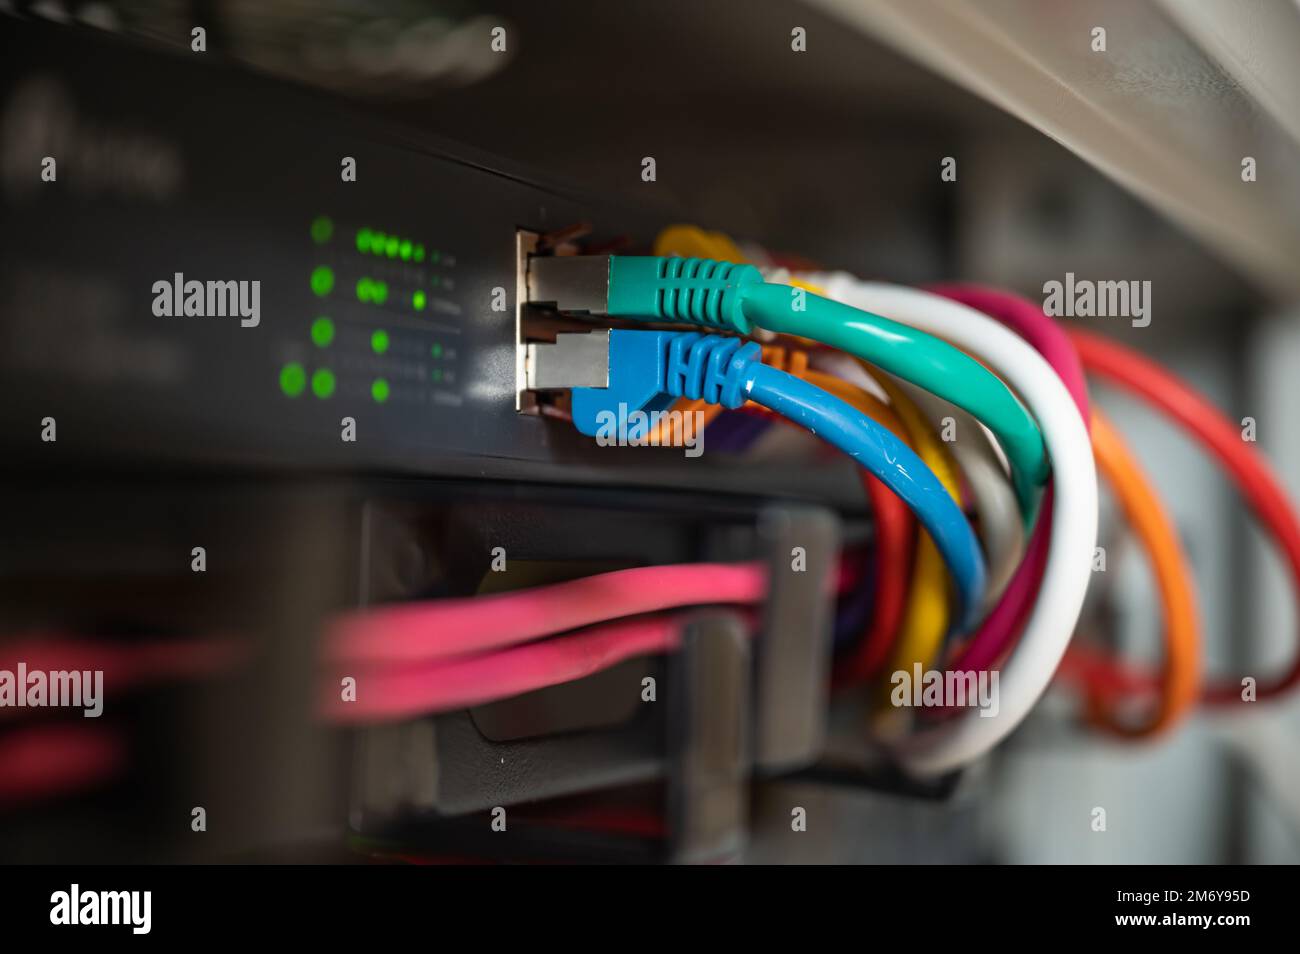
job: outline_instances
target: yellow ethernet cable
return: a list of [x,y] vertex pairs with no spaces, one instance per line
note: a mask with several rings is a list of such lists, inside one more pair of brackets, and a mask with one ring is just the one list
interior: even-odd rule
[[[912,582],[898,637],[886,666],[886,674],[901,670],[911,673],[918,662],[923,670],[928,670],[939,655],[950,623],[949,594],[949,578],[942,558],[928,533],[922,530],[914,556]],[[906,430],[914,448],[957,504],[961,506],[960,485],[956,465],[948,450],[935,434],[925,416],[907,394],[886,374],[867,368],[889,399],[890,403]]]

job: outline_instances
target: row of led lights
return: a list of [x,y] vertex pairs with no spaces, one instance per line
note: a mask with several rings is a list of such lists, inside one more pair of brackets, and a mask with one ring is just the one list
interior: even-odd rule
[[[332,370],[326,367],[316,369],[309,377],[304,367],[299,362],[289,362],[280,369],[280,385],[282,392],[288,397],[298,397],[306,391],[309,385],[312,392],[317,398],[326,399],[332,396],[337,386],[337,379]],[[335,327],[332,319],[321,315],[312,322],[310,333],[313,343],[323,350],[331,345],[335,336]],[[379,356],[387,353],[391,344],[389,334],[383,329],[377,329],[372,332],[370,342],[372,351]],[[381,377],[373,380],[371,386],[371,397],[378,403],[384,403],[390,398],[391,388],[387,380]],[[444,353],[442,344],[435,342],[430,349],[431,358],[441,359]],[[432,383],[441,383],[443,376],[442,369],[436,368],[431,371]]]
[[[386,282],[365,276],[357,280],[355,288],[358,301],[368,304],[385,305],[389,297],[389,288]],[[334,271],[328,266],[322,265],[314,268],[310,277],[310,287],[317,297],[326,297],[332,293],[335,283]],[[411,295],[411,307],[417,311],[424,311],[428,302],[427,292],[418,288]]]
[[[333,371],[328,368],[316,368],[309,377],[303,365],[297,362],[288,362],[280,369],[279,382],[282,393],[291,398],[296,398],[304,394],[309,384],[312,393],[319,399],[328,399],[336,392],[337,380]],[[373,379],[371,386],[371,395],[374,401],[381,404],[386,403],[392,393],[388,381],[382,377]]]
[[[316,346],[323,349],[331,345],[335,336],[335,326],[333,320],[326,316],[319,316],[312,323],[310,330],[311,339]],[[383,329],[376,329],[371,332],[370,343],[372,351],[377,355],[387,354],[391,343],[389,333]],[[430,348],[430,356],[435,360],[443,358],[444,350],[441,342],[434,342]],[[440,379],[440,372],[434,371]]]
[[[310,378],[302,364],[295,362],[287,362],[280,370],[279,381],[282,392],[290,398],[296,398],[304,394],[310,384],[311,392],[319,399],[328,399],[336,392],[337,380],[333,371],[328,368],[318,368],[311,373]],[[371,396],[378,403],[385,403],[390,397],[391,387],[385,378],[375,378],[371,385]]]
[[438,249],[426,253],[425,245],[380,231],[362,227],[356,232],[355,244],[358,252],[406,262],[422,263],[427,259],[432,264],[438,264],[440,257]]
[[[432,264],[438,264],[442,255],[437,249],[426,252],[424,244],[378,230],[363,227],[357,230],[355,237],[355,245],[358,252],[409,262],[423,263],[427,259]],[[334,223],[328,216],[318,215],[311,221],[310,232],[313,242],[319,245],[328,244],[334,233]]]

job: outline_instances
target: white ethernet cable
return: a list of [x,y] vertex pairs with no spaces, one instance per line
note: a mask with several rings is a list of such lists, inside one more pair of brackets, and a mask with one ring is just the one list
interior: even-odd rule
[[941,433],[945,417],[955,421],[956,438],[948,445],[970,488],[988,558],[988,590],[985,606],[986,612],[996,605],[1024,555],[1026,543],[1023,525],[1007,470],[1003,466],[995,437],[976,419],[963,410],[926,391],[904,382],[903,386]]
[[897,755],[908,770],[919,775],[941,774],[964,766],[986,754],[1018,726],[1045,691],[1067,647],[1079,615],[1090,578],[1098,517],[1097,477],[1089,436],[1070,394],[1047,362],[1018,335],[980,312],[950,300],[915,289],[861,281],[844,273],[812,273],[799,276],[824,288],[828,296],[943,338],[984,360],[1020,394],[1040,424],[1052,462],[1055,491],[1052,537],[1041,587],[1020,640],[1003,666],[999,680],[999,711],[992,717],[973,709],[933,728],[927,728],[898,743]]

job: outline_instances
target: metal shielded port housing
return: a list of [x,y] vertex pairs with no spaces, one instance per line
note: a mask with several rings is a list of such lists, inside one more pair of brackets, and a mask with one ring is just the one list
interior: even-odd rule
[[[584,315],[598,316],[603,307],[608,284],[609,255],[582,256],[573,254],[571,246],[550,247],[542,233],[520,228],[515,233],[516,275],[515,341],[516,411],[528,414],[542,414],[547,405],[564,399],[562,392],[573,386],[604,387],[607,370],[607,335],[594,330]],[[575,298],[571,285],[575,274],[589,293],[586,297]],[[545,297],[550,275],[560,282],[555,299]],[[548,263],[564,261],[561,270],[549,269]],[[554,306],[559,299],[566,303],[563,315]],[[602,328],[609,322],[600,318]],[[581,307],[588,300],[591,307]]]
[[584,333],[558,333],[554,343],[528,342],[525,352],[525,383],[529,391],[580,387],[605,388],[609,386],[609,358],[610,332],[607,328]]

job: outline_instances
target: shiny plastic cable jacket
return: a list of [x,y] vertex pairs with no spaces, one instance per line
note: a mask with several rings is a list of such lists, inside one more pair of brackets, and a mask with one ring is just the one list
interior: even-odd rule
[[977,539],[964,514],[941,483],[906,444],[849,405],[792,376],[762,365],[755,365],[748,369],[745,390],[751,399],[773,409],[831,443],[877,475],[912,507],[922,524],[929,531],[954,578],[960,602],[959,618],[963,629],[973,624],[980,610],[986,579],[985,561]]

